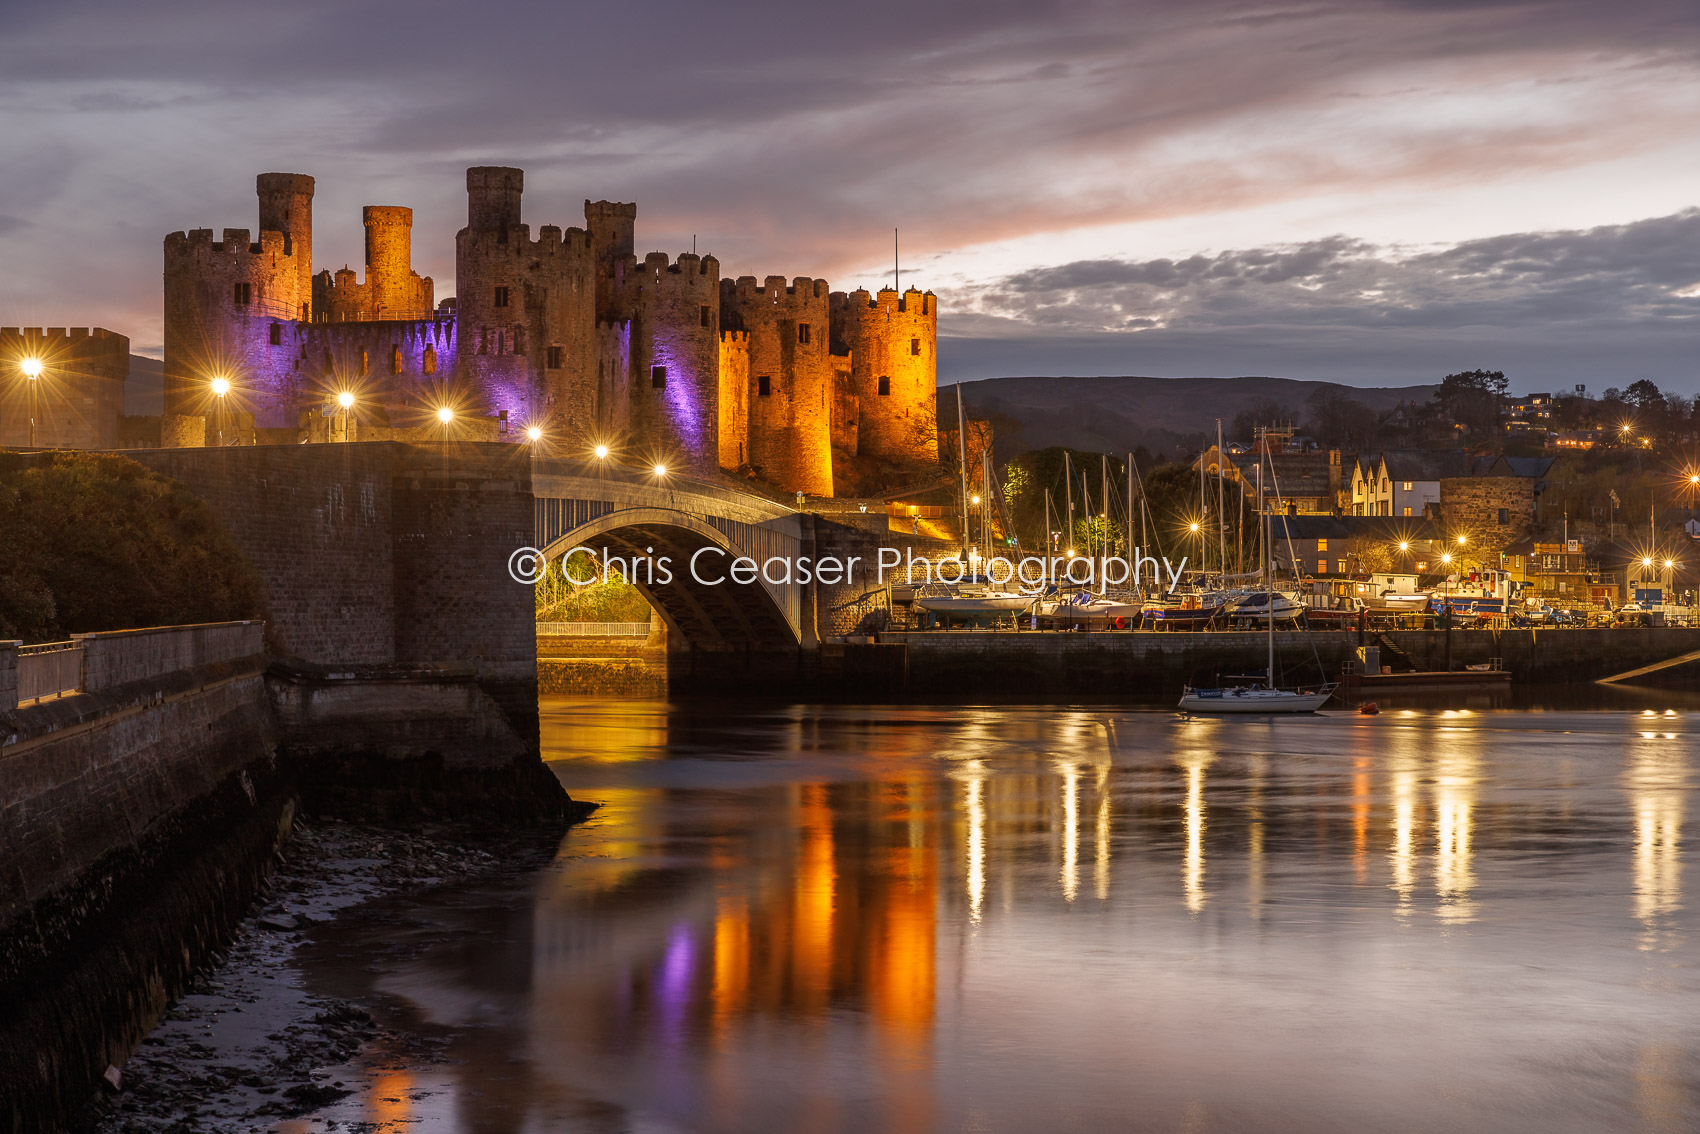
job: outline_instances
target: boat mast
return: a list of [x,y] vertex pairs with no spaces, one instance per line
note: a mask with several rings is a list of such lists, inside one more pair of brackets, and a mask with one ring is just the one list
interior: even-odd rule
[[1223,455],[1221,421],[1218,417],[1216,421],[1217,431],[1218,486],[1218,508],[1219,554],[1218,569],[1220,574],[1226,575],[1224,483],[1225,459]]
[[[1266,686],[1273,691],[1275,687],[1274,670],[1275,652],[1274,631],[1275,593],[1274,588],[1270,587],[1265,592],[1266,605],[1265,610],[1268,623],[1267,641],[1268,645],[1268,657],[1266,675]],[[1265,453],[1263,458],[1267,460],[1269,455]]]
[[[967,479],[965,418],[961,390],[961,382],[956,383],[956,395],[958,415],[959,457],[959,465],[961,476],[961,493],[962,539],[965,546],[970,541],[969,522],[968,483]],[[963,553],[965,559],[968,547],[964,546]]]
[[[1109,555],[1110,546],[1109,537],[1109,504],[1107,466],[1107,454],[1101,454],[1101,513],[1105,522],[1102,528],[1100,538],[1100,555],[1107,559]],[[1101,588],[1104,583],[1100,580]]]
[[1124,504],[1124,518],[1123,539],[1124,553],[1131,563],[1136,557],[1131,538],[1133,511],[1133,490],[1134,486],[1133,453],[1127,454],[1126,477],[1126,494]]
[[1067,544],[1072,544],[1074,537],[1073,529],[1074,515],[1072,497],[1072,468],[1068,450],[1064,448],[1065,470],[1065,492],[1066,526],[1065,539]]

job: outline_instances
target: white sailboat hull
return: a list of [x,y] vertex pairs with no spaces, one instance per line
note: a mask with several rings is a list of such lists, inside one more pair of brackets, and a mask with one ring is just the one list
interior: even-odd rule
[[1330,685],[1317,692],[1300,692],[1260,687],[1230,688],[1207,690],[1187,689],[1177,706],[1184,711],[1203,714],[1283,714],[1316,712],[1332,698],[1334,687]]
[[931,612],[963,615],[1019,612],[1033,605],[1034,597],[1016,594],[1007,596],[966,597],[922,597],[915,600],[918,606]]

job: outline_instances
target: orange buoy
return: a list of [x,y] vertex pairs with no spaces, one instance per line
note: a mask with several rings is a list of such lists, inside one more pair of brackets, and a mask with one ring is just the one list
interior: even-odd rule
[[1370,701],[1361,705],[1358,711],[1360,715],[1378,715],[1380,711],[1376,702]]

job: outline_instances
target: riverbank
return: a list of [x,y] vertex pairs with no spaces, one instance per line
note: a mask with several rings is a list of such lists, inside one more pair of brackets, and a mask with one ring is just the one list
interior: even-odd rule
[[374,1043],[391,1050],[429,1046],[429,1040],[385,1033],[359,1003],[309,992],[294,958],[313,933],[355,906],[404,891],[425,893],[440,885],[523,875],[549,861],[559,845],[559,830],[493,836],[465,825],[427,825],[411,831],[335,820],[298,820],[260,899],[238,927],[230,946],[201,969],[105,1090],[79,1117],[73,1128],[103,1134],[136,1134],[203,1129],[226,1131],[268,1130],[280,1120],[304,1115],[343,1099],[352,1091],[331,1070]]

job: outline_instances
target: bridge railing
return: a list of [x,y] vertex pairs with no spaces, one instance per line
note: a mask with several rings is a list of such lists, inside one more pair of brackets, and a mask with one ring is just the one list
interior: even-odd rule
[[650,630],[650,622],[537,622],[536,633],[540,637],[646,638]]

